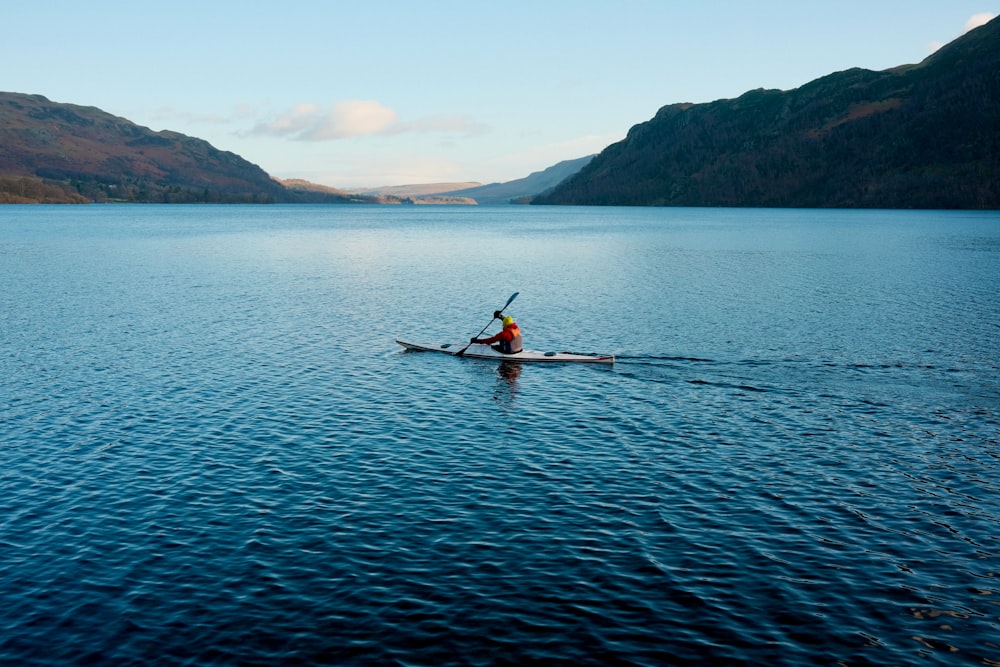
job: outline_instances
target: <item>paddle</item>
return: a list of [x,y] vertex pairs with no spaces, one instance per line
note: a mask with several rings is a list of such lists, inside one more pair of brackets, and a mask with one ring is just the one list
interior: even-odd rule
[[[494,316],[486,326],[481,331],[476,337],[477,338],[483,334],[486,330],[497,318],[497,314],[502,313],[511,302],[518,296],[519,292],[514,292],[500,310],[494,312]],[[456,356],[460,357],[464,355],[465,351],[473,344],[470,341],[463,349],[456,353]]]

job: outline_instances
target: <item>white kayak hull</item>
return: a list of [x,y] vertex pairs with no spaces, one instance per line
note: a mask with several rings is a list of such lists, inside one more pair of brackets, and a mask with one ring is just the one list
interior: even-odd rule
[[419,351],[437,352],[455,356],[462,352],[461,356],[472,358],[506,361],[531,362],[558,362],[597,363],[614,364],[614,356],[585,355],[562,352],[561,353],[526,350],[513,354],[504,354],[485,344],[465,344],[461,343],[427,344],[406,342],[397,339],[396,342],[408,350]]

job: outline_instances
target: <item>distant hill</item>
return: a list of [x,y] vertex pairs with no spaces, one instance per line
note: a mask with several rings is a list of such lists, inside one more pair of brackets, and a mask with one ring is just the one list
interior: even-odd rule
[[578,173],[532,203],[545,204],[695,206],[931,208],[1000,209],[1000,18],[951,42],[920,63],[881,71],[854,69],[832,74],[790,91],[754,90],[734,99],[702,104],[674,104],[662,107],[652,120],[633,127],[624,140],[608,147]]
[[286,189],[296,189],[311,192],[321,192],[338,196],[349,196],[348,192],[333,187],[313,183],[303,179],[277,179]]
[[403,198],[406,203],[469,204],[497,204],[528,203],[532,197],[551,190],[556,185],[577,172],[595,156],[590,156],[564,161],[523,178],[507,182],[501,182],[484,185],[480,183],[438,183],[380,187],[362,190],[358,193],[370,196],[386,196]]
[[443,194],[452,191],[464,188],[470,188],[481,184],[477,182],[461,182],[459,183],[435,183],[377,187],[355,191],[359,194],[373,196],[385,195],[402,198],[412,198]]
[[303,179],[275,179],[286,189],[281,201],[297,203],[355,203],[398,204],[403,203],[399,198],[388,196],[353,194],[340,189],[310,182]]
[[532,173],[526,177],[508,182],[496,183],[446,192],[447,195],[470,198],[481,204],[498,204],[525,203],[532,197],[549,191],[561,182],[578,171],[595,157],[591,155],[581,158],[560,162],[542,171]]

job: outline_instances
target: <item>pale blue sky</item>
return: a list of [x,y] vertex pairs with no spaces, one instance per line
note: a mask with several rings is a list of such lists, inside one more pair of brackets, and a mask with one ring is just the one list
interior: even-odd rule
[[972,17],[998,14],[998,0],[842,0],[836,3],[764,0],[544,0],[493,2],[429,0],[287,1],[279,3],[215,0],[161,2],[52,0],[11,3],[3,11],[4,34],[0,42],[0,90],[43,95],[55,101],[94,106],[156,130],[169,129],[205,139],[218,148],[235,152],[279,178],[301,178],[341,188],[451,181],[507,182],[565,160],[600,151],[666,104],[732,98],[754,88],[792,89],[825,74],[854,67],[881,69],[922,60],[937,46],[961,35]]

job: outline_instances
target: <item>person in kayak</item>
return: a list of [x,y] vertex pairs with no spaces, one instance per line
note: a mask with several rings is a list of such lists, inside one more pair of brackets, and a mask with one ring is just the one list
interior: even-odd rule
[[[503,329],[497,334],[491,337],[482,339],[478,338],[472,338],[469,344],[489,344],[498,343],[493,347],[498,351],[505,354],[515,354],[522,351],[522,338],[520,330],[518,326],[510,315],[502,316]],[[498,310],[494,315],[495,318],[499,318],[501,314]]]

